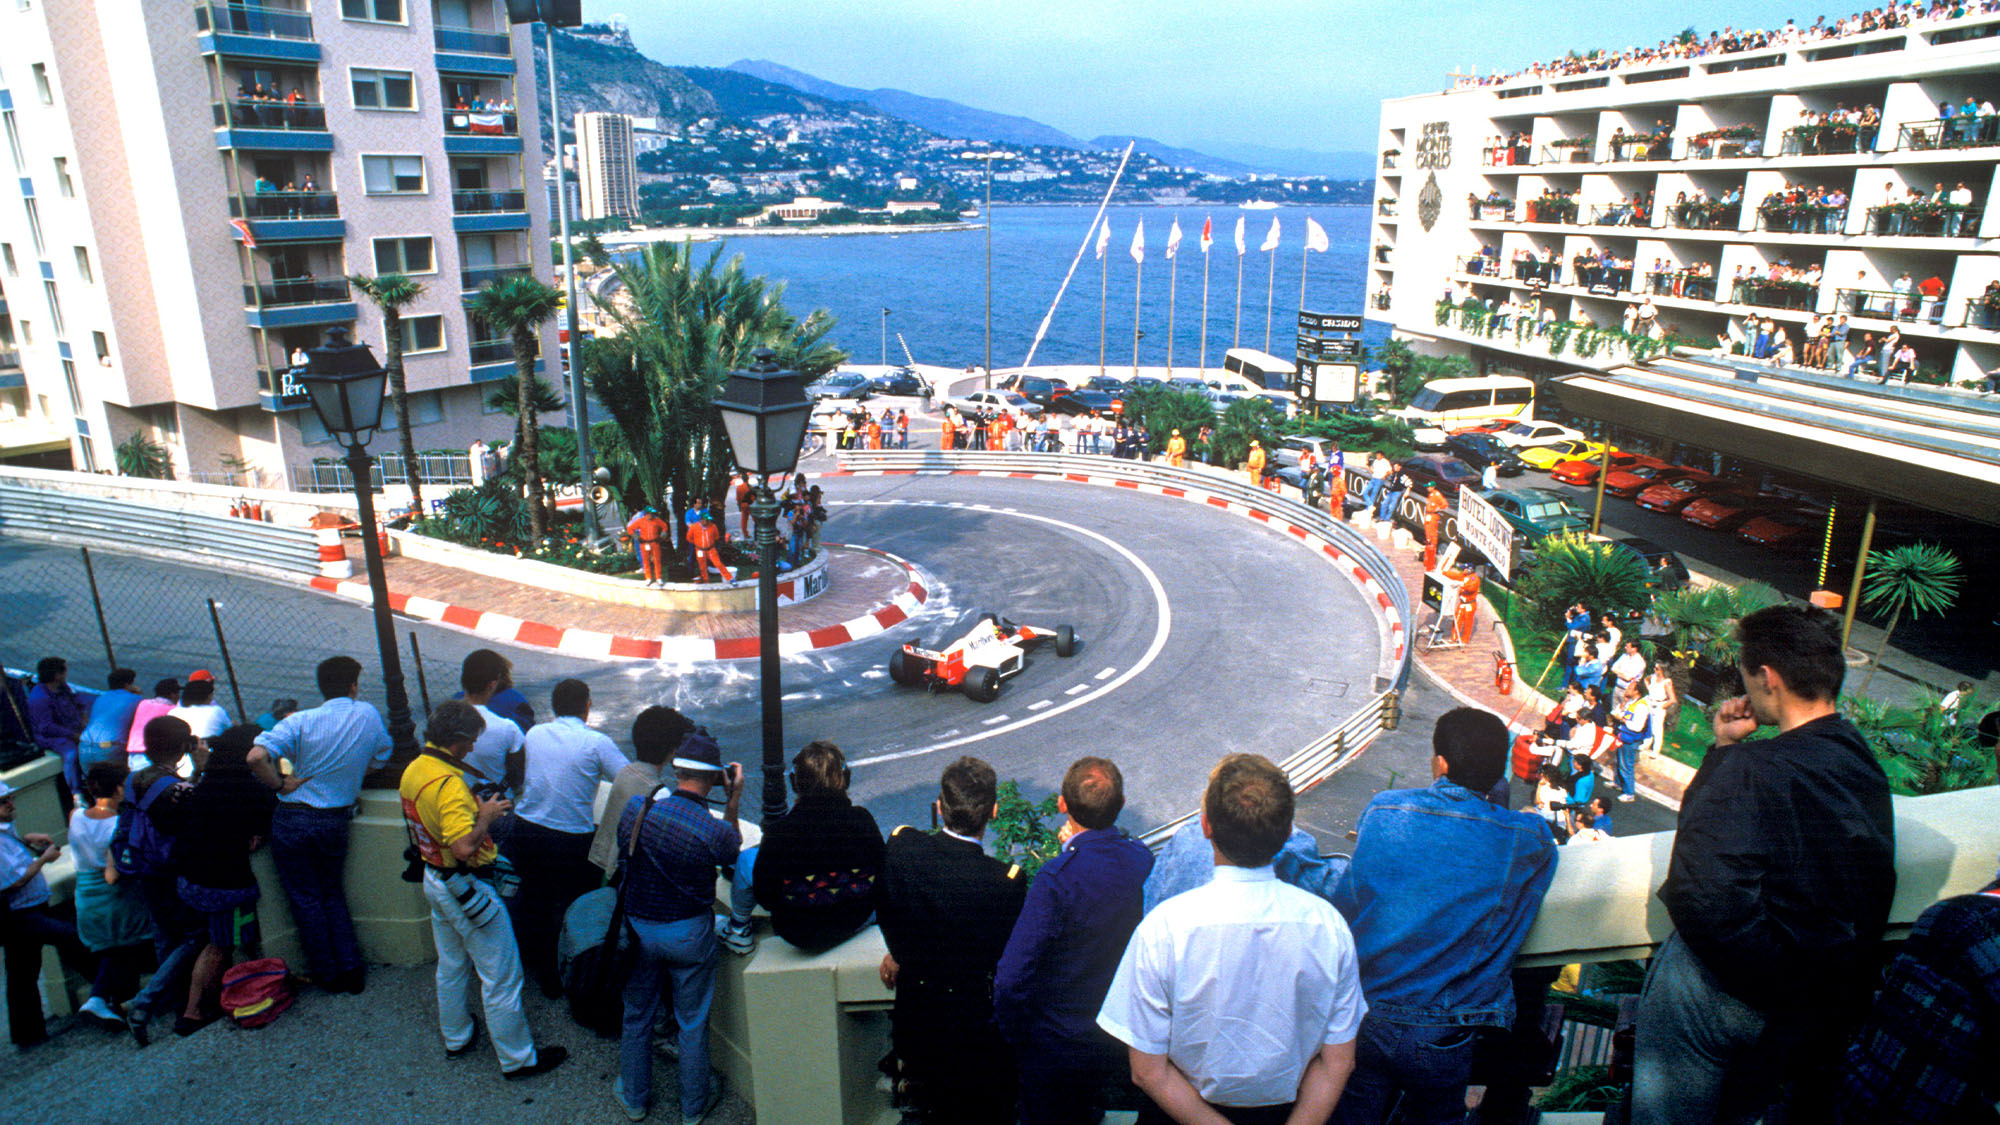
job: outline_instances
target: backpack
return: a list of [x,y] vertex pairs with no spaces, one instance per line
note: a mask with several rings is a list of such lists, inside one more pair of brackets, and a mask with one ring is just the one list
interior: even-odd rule
[[143,876],[167,871],[170,862],[172,838],[158,828],[149,812],[162,795],[183,779],[172,775],[156,780],[144,795],[121,805],[109,852],[114,866],[121,875]]
[[292,1005],[295,995],[287,964],[281,958],[261,958],[236,965],[223,972],[220,1007],[238,1027],[255,1028],[269,1024]]
[[[618,1038],[622,1029],[623,990],[638,956],[637,943],[628,936],[625,921],[625,888],[629,880],[629,862],[619,866],[617,886],[600,888],[577,898],[566,913],[560,943],[564,950],[576,950],[561,967],[563,988],[574,1021],[604,1038]],[[625,844],[624,858],[628,861],[636,852],[641,829],[661,790],[656,790],[645,800]]]

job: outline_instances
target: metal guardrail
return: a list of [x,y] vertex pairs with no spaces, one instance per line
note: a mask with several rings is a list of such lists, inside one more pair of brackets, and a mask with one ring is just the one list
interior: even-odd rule
[[318,550],[313,530],[195,513],[154,505],[0,483],[0,535],[21,534],[64,542],[179,556],[195,560],[220,560],[307,575],[318,574]]
[[[1378,583],[1400,616],[1406,634],[1401,656],[1385,650],[1375,682],[1379,688],[1362,706],[1327,733],[1280,762],[1296,789],[1302,790],[1326,778],[1366,744],[1399,712],[1399,694],[1406,685],[1414,660],[1416,628],[1407,587],[1392,564],[1372,541],[1350,526],[1327,513],[1224,474],[1107,457],[1054,454],[943,452],[937,450],[841,451],[841,468],[853,471],[911,471],[915,472],[998,471],[1105,477],[1221,498],[1276,515],[1337,545]],[[1190,813],[1153,829],[1140,838],[1155,848],[1195,814]]]

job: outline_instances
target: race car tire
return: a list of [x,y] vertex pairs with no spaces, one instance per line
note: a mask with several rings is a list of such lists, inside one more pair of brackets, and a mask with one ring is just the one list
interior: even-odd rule
[[982,703],[989,703],[997,699],[999,691],[999,675],[994,668],[977,668],[968,672],[963,683],[963,692],[969,698]]
[[894,682],[906,686],[920,683],[921,673],[913,664],[913,660],[906,651],[899,649],[891,654],[888,667],[889,675]]
[[1055,650],[1058,657],[1066,658],[1072,656],[1075,650],[1075,640],[1072,626],[1066,624],[1055,627]]

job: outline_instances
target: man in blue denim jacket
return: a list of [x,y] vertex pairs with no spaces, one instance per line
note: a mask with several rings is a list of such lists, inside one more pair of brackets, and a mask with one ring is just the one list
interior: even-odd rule
[[1464,1096],[1479,1028],[1508,1028],[1515,1017],[1510,969],[1555,874],[1556,852],[1549,828],[1540,817],[1490,804],[1484,796],[1504,770],[1511,739],[1501,718],[1475,708],[1457,708],[1441,716],[1433,732],[1433,784],[1427,788],[1377,793],[1361,815],[1353,862],[1331,898],[1354,932],[1368,1012],[1362,1024],[1356,1069],[1333,1119],[1340,1125],[1380,1125],[1400,1094],[1405,1125],[1457,1122],[1465,1117]]

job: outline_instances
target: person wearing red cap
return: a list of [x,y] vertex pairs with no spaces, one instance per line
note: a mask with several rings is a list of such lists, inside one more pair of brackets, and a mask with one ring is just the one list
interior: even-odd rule
[[196,737],[203,739],[213,738],[232,726],[227,710],[213,700],[216,682],[212,673],[204,668],[190,673],[181,691],[179,704],[167,713],[186,721]]

